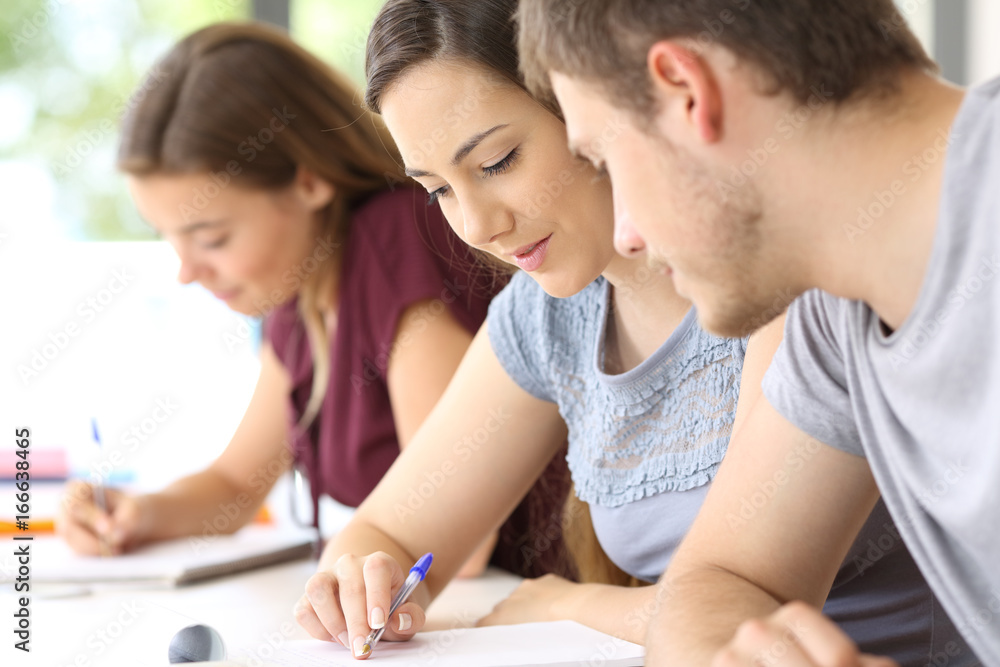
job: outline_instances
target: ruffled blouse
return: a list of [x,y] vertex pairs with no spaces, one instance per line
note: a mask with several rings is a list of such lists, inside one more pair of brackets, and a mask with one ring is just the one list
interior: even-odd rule
[[[578,497],[590,505],[595,531],[606,553],[621,569],[643,579],[655,579],[663,570],[677,544],[688,529],[726,451],[733,424],[747,339],[724,339],[701,330],[693,307],[656,352],[627,373],[611,375],[604,372],[605,343],[610,301],[610,284],[601,277],[576,295],[561,300],[550,296],[528,275],[520,272],[491,304],[488,317],[489,335],[495,354],[513,380],[534,396],[557,404],[569,430],[568,462]],[[652,519],[657,530],[648,530]]]

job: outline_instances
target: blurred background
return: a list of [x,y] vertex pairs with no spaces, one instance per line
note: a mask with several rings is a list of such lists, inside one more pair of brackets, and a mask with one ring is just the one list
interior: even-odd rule
[[[5,306],[0,327],[0,478],[13,456],[13,429],[25,426],[33,428],[33,455],[40,466],[47,451],[66,454],[73,475],[106,470],[112,480],[153,489],[184,473],[202,467],[222,450],[243,413],[256,379],[259,324],[236,315],[198,286],[181,287],[174,281],[178,261],[139,218],[113,165],[119,119],[144,72],[179,38],[204,25],[221,20],[252,19],[268,21],[286,28],[298,41],[361,84],[365,37],[380,0],[4,0],[0,21],[0,288]],[[898,4],[952,82],[978,83],[1000,72],[1000,3],[995,0],[899,0]],[[98,417],[105,444],[101,452],[90,443],[89,418]]]
[[[361,88],[366,32],[381,2],[375,0],[5,0],[0,15],[0,287],[4,312],[0,325],[0,498],[12,498],[2,480],[13,476],[15,426],[32,428],[32,475],[57,477],[51,485],[36,484],[32,516],[37,520],[53,515],[60,477],[101,475],[113,484],[151,490],[207,464],[225,447],[252,394],[258,371],[259,322],[234,313],[198,285],[180,286],[175,279],[179,265],[173,251],[140,219],[114,166],[118,125],[131,95],[148,69],[179,39],[204,25],[225,20],[263,20],[282,26],[309,49],[349,75]],[[97,418],[103,442],[100,449],[91,441],[90,418]],[[12,513],[12,501],[0,505],[0,521]],[[283,487],[274,494],[280,501],[288,498]]]

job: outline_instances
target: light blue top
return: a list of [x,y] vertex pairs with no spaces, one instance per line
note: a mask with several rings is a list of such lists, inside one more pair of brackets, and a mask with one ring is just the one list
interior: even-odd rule
[[[488,318],[490,339],[498,359],[515,381],[533,396],[556,403],[569,429],[568,462],[578,497],[589,504],[596,533],[608,557],[625,571],[652,582],[665,570],[673,549],[688,529],[726,451],[734,419],[746,339],[723,339],[708,334],[700,328],[693,308],[659,349],[636,368],[617,376],[603,373],[605,329],[610,301],[610,284],[601,277],[575,296],[561,300],[548,296],[528,274],[519,273],[492,303]],[[654,517],[657,530],[648,530]]]

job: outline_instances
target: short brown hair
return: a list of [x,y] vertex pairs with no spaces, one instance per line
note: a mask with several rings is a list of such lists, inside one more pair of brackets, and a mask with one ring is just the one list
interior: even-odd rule
[[824,91],[825,98],[838,104],[854,98],[883,95],[896,90],[900,69],[938,70],[891,0],[522,0],[518,12],[521,65],[528,88],[539,98],[551,97],[549,72],[555,71],[598,84],[621,107],[649,113],[654,107],[645,60],[650,46],[663,39],[688,38],[702,48],[714,44],[728,49],[742,61],[754,65],[766,77],[768,93],[789,92],[798,102],[806,103],[816,90]]

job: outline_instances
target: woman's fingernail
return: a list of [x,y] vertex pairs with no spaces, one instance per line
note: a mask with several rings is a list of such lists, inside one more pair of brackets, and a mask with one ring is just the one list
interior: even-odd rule
[[370,613],[370,628],[374,630],[382,628],[385,624],[385,617],[383,609],[380,607],[374,607]]
[[412,623],[412,619],[410,614],[404,613],[400,613],[398,616],[398,631],[403,632],[407,630],[411,627]]
[[349,650],[349,636],[347,631],[344,631],[337,636],[337,640],[341,643],[343,647]]
[[362,636],[358,636],[354,638],[353,647],[354,657],[362,657],[368,654],[370,651],[366,644],[366,638]]

